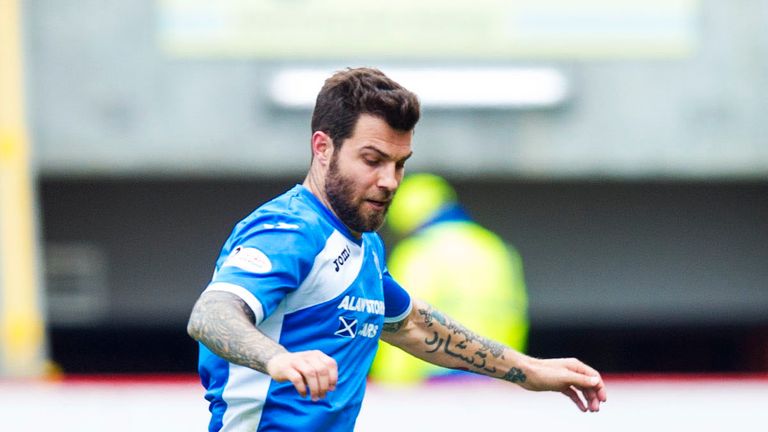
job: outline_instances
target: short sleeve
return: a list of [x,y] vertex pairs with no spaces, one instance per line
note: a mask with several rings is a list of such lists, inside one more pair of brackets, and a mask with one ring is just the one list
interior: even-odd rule
[[385,270],[382,277],[384,294],[385,308],[385,322],[398,322],[403,320],[411,311],[411,298],[407,291],[398,284],[392,277],[389,272]]
[[241,232],[233,235],[227,243],[217,264],[216,271],[207,290],[228,291],[242,298],[255,313],[257,324],[270,315],[288,293],[297,289],[310,270],[316,253],[315,243],[300,220],[290,220],[270,221],[258,220],[241,229]]

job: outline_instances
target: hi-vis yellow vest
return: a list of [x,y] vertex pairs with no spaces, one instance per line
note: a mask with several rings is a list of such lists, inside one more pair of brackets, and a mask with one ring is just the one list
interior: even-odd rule
[[[414,297],[421,298],[475,332],[521,351],[525,350],[528,335],[527,298],[520,255],[493,233],[471,221],[450,221],[435,224],[400,242],[392,251],[388,264],[389,272]],[[381,341],[370,375],[375,382],[399,384],[417,383],[425,379],[449,371],[418,359]]]

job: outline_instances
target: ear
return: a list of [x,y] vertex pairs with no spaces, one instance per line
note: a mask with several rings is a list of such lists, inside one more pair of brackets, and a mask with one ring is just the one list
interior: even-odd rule
[[311,146],[313,158],[323,165],[328,165],[331,159],[334,149],[333,142],[329,135],[321,131],[315,131],[312,136],[311,141]]

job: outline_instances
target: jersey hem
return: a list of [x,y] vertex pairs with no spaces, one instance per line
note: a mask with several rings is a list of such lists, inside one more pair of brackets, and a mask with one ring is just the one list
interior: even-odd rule
[[412,299],[409,298],[409,302],[407,308],[400,314],[394,317],[386,317],[385,315],[384,322],[387,323],[392,323],[399,322],[406,318],[410,313],[412,309],[413,305],[412,304]]

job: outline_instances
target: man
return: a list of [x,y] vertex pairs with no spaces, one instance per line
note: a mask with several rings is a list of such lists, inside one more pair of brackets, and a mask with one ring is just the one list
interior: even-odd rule
[[[494,233],[472,220],[459,204],[456,192],[444,178],[429,173],[420,173],[406,176],[400,185],[388,212],[387,224],[391,232],[401,239],[393,249],[387,261],[389,272],[414,296],[426,301],[478,333],[519,351],[524,352],[528,332],[527,299],[521,260],[517,252]],[[369,376],[379,383],[394,384],[414,384],[430,379],[441,379],[458,376],[467,376],[466,372],[442,368],[420,360],[389,344],[381,343]]]
[[574,359],[543,360],[531,358],[476,334],[421,301],[412,297],[391,278],[384,263],[383,243],[375,231],[382,225],[387,209],[403,175],[405,161],[410,157],[412,133],[420,114],[416,96],[373,68],[343,70],[328,79],[319,93],[312,119],[311,164],[304,182],[254,211],[237,225],[223,247],[212,280],[193,308],[188,326],[189,335],[200,342],[199,370],[212,413],[210,431],[270,431],[275,430],[352,431],[362,402],[366,378],[380,338],[426,360],[449,368],[464,369],[510,381],[530,390],[557,390],[569,396],[582,410],[597,411],[606,398],[605,387],[597,371]]

